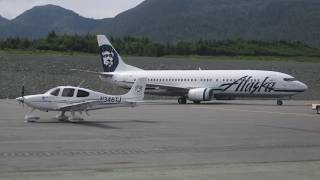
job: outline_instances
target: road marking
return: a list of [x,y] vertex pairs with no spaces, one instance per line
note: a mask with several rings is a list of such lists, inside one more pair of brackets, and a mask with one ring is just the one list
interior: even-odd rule
[[215,110],[232,111],[242,112],[259,113],[273,114],[288,115],[301,116],[312,117],[320,117],[319,115],[311,114],[295,113],[288,113],[272,111],[265,111],[255,110],[239,109],[222,108],[218,108],[204,107],[193,107],[191,108],[198,109],[204,109]]

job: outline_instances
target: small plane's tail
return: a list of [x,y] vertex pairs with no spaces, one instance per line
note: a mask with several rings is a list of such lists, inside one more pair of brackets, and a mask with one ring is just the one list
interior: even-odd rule
[[125,98],[127,102],[136,102],[143,101],[144,97],[144,94],[147,82],[147,78],[138,78],[131,88],[130,90],[127,94],[123,95],[123,98]]
[[100,55],[103,68],[104,72],[126,71],[132,71],[143,70],[132,66],[128,65],[123,61],[121,57],[118,53],[114,48],[110,42],[105,35],[97,35],[97,39],[100,51]]

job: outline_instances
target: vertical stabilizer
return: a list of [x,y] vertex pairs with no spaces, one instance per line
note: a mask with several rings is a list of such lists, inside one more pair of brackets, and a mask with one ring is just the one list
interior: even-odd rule
[[129,92],[127,94],[123,95],[124,99],[125,97],[127,101],[142,101],[144,98],[144,94],[147,82],[147,78],[138,78],[131,88]]
[[143,70],[138,68],[125,64],[121,57],[118,53],[114,48],[110,42],[105,35],[97,35],[97,39],[100,51],[100,55],[103,68],[104,72],[126,71],[132,71]]

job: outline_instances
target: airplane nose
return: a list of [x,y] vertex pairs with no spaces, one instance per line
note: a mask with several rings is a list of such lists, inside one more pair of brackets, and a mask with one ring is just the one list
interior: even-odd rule
[[21,102],[25,101],[24,100],[24,98],[23,97],[19,97],[15,99],[18,101]]
[[301,90],[306,91],[308,88],[308,86],[302,82],[299,81],[299,85],[301,89]]

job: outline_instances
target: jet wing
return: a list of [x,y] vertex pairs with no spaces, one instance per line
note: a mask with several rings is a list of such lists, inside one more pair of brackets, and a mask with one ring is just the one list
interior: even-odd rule
[[193,88],[191,87],[185,87],[187,88],[181,87],[173,86],[161,84],[152,84],[148,83],[146,89],[162,90],[164,90],[168,92],[174,92],[178,93],[187,94],[190,88],[191,89]]
[[[149,83],[147,84],[148,88],[161,89],[165,89],[169,91],[175,91],[189,93],[187,92],[191,89],[199,88],[197,87],[180,87],[167,85],[159,84],[151,84]],[[213,89],[215,91],[219,91],[223,90],[223,88],[217,87],[215,88],[211,87],[207,87]]]
[[[148,82],[147,85],[146,89],[149,90],[163,90],[169,93],[185,94],[189,94],[188,93],[190,89],[199,88],[197,87],[183,87],[173,86],[165,84],[158,84]],[[224,89],[220,87],[207,87],[210,88],[217,92],[220,92]],[[124,83],[128,84],[132,84],[132,82],[122,81]]]

